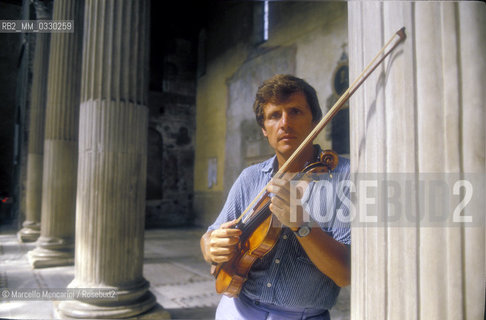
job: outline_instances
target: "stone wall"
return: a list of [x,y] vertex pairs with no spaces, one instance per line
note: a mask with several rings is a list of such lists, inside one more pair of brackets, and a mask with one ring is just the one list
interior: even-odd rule
[[193,213],[192,209],[193,193],[194,132],[195,102],[195,50],[194,45],[191,41],[183,39],[176,39],[170,43],[169,51],[162,57],[161,80],[159,88],[152,88],[149,94],[149,123],[147,187],[146,228],[188,225],[193,224]]

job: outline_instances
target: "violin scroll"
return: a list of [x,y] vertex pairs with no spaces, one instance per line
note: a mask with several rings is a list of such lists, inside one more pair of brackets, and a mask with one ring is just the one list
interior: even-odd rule
[[323,151],[320,156],[320,162],[324,163],[324,165],[328,168],[328,172],[333,170],[337,167],[339,160],[338,154],[334,151],[329,149]]
[[338,155],[335,151],[328,149],[321,152],[319,156],[319,161],[306,165],[302,172],[304,173],[315,174],[332,172],[337,166],[339,161]]

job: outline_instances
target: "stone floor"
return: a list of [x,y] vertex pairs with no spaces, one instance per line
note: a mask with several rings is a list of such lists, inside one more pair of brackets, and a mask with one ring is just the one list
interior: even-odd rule
[[[144,276],[151,284],[151,292],[156,296],[158,304],[168,311],[173,319],[210,319],[214,318],[215,309],[220,297],[214,292],[214,281],[208,272],[209,268],[202,258],[199,248],[199,239],[204,231],[200,229],[162,229],[158,230],[147,230],[145,234],[145,245]],[[74,266],[39,269],[32,269],[27,261],[26,252],[35,248],[35,244],[22,244],[18,243],[14,230],[0,230],[0,288],[65,288],[74,277]],[[50,319],[54,318],[52,301],[1,301],[0,306],[0,319]],[[342,320],[349,319],[349,287],[342,291],[337,303],[331,314],[333,320]]]

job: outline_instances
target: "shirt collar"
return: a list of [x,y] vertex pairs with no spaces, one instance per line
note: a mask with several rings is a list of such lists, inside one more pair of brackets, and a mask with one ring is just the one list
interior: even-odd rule
[[265,173],[276,172],[275,168],[279,169],[278,168],[278,162],[275,154],[274,156],[264,162],[262,167],[261,170],[261,171]]

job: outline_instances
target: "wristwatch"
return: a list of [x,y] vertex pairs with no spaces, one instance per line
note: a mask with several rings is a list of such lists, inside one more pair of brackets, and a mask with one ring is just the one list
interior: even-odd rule
[[294,232],[295,235],[301,238],[305,237],[311,232],[311,228],[309,223],[305,223],[302,225],[295,231]]

